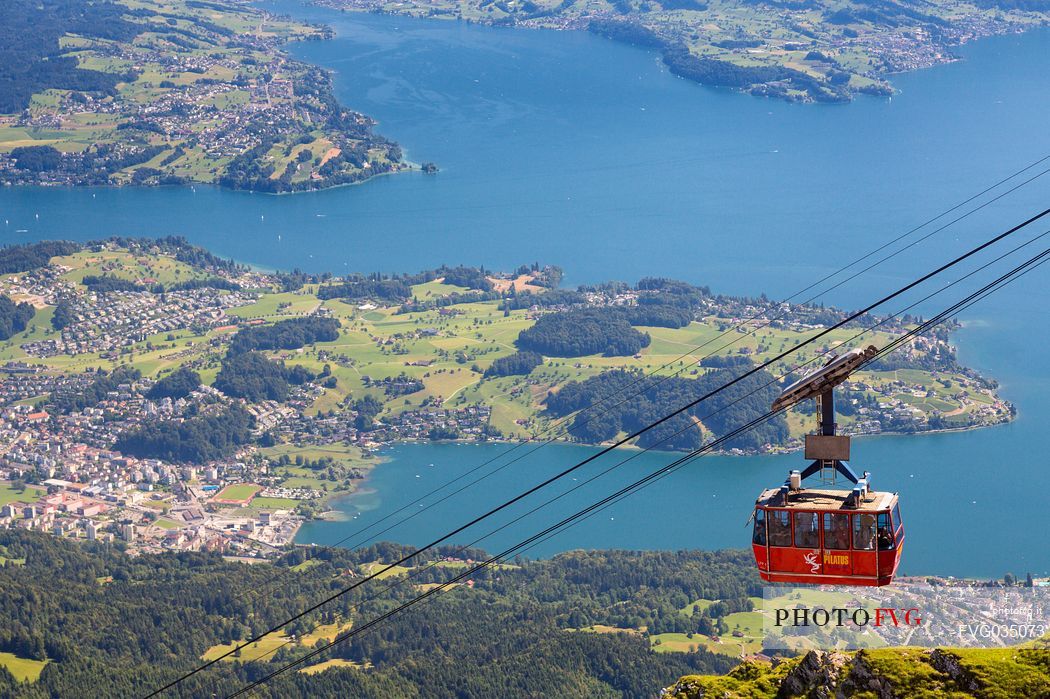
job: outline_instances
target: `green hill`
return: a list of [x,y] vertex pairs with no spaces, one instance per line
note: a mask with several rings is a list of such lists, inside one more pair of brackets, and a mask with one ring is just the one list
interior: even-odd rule
[[1050,651],[1043,647],[989,649],[946,649],[895,648],[858,651],[854,653],[817,651],[776,664],[757,661],[744,662],[724,676],[700,675],[685,676],[663,692],[666,699],[697,699],[707,697],[755,699],[765,697],[869,697],[873,699],[936,697],[1004,699],[1016,697],[1050,697]]

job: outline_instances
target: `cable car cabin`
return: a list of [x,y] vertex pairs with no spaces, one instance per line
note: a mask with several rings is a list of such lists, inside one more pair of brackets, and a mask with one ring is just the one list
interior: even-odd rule
[[897,571],[904,541],[904,532],[896,493],[835,490],[831,489],[807,489],[794,492],[782,488],[765,490],[756,501],[752,546],[761,579],[771,582],[873,586],[889,585]]
[[[875,346],[851,350],[831,358],[825,365],[785,388],[773,404],[774,410],[785,410],[806,400],[815,399],[819,418],[819,432],[805,436],[805,458],[812,462],[803,470],[792,470],[781,488],[764,490],[756,500],[752,544],[761,579],[771,582],[873,586],[889,585],[897,571],[904,542],[904,533],[896,493],[872,492],[869,472],[859,477],[850,466],[850,436],[836,434],[834,388],[847,380],[852,373],[874,359],[879,353]],[[852,490],[802,488],[802,481],[818,474],[825,485],[834,483],[838,475],[854,484]]]

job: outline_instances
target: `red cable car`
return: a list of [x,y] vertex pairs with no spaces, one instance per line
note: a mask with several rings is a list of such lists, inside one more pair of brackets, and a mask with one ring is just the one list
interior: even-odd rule
[[[786,388],[773,404],[774,409],[786,408],[812,397],[817,399],[820,412],[820,434],[806,436],[805,457],[813,461],[804,471],[792,470],[783,486],[763,491],[756,501],[752,545],[761,579],[771,582],[865,586],[881,586],[890,584],[898,568],[904,541],[904,531],[896,493],[870,491],[870,473],[858,477],[849,466],[850,437],[835,435],[833,389],[878,352],[873,345],[832,358],[825,366]],[[828,488],[810,489],[801,487],[805,479],[819,473],[824,483],[833,484],[838,474],[854,484],[851,490]]]

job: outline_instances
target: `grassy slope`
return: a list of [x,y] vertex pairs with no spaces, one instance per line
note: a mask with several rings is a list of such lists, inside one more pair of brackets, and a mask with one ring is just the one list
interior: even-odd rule
[[[962,649],[943,651],[956,659],[962,672],[950,674],[933,667],[930,650],[912,648],[895,648],[863,651],[851,654],[845,670],[860,662],[896,696],[917,698],[976,697],[991,699],[1007,699],[1015,697],[1044,697],[1050,695],[1050,651],[1030,648]],[[745,662],[725,676],[686,676],[666,691],[668,699],[696,699],[715,695],[726,699],[798,696],[790,693],[778,694],[785,678],[795,673],[803,659],[795,658],[773,667],[768,663]],[[847,683],[843,688],[846,696],[875,697],[875,693],[852,690]],[[846,680],[845,671],[839,681]]]
[[50,661],[43,661],[21,658],[13,654],[5,652],[0,652],[0,667],[4,667],[8,671],[20,682],[35,682],[39,677],[44,668]]

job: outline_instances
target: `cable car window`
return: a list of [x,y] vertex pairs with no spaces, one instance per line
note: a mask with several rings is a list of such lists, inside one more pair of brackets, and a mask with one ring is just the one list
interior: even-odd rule
[[845,550],[850,548],[850,523],[848,514],[830,513],[825,513],[823,525],[824,547],[826,549]]
[[902,521],[899,509],[899,505],[895,505],[892,512],[893,521],[895,529],[899,529],[902,525]]
[[795,547],[802,548],[819,548],[819,514],[811,512],[794,512],[795,523],[795,531],[794,541]]
[[791,535],[790,512],[783,510],[771,510],[768,514],[768,535],[769,545],[773,546],[790,547],[792,540]]
[[872,514],[860,514],[854,516],[853,539],[853,545],[854,549],[863,550],[873,550],[875,547],[875,533],[876,517]]
[[757,508],[755,515],[753,538],[753,543],[762,546],[766,545],[766,538],[765,511]]
[[892,550],[894,547],[894,538],[890,522],[890,517],[889,513],[880,513],[878,516],[878,528],[877,532],[878,546],[878,550]]

